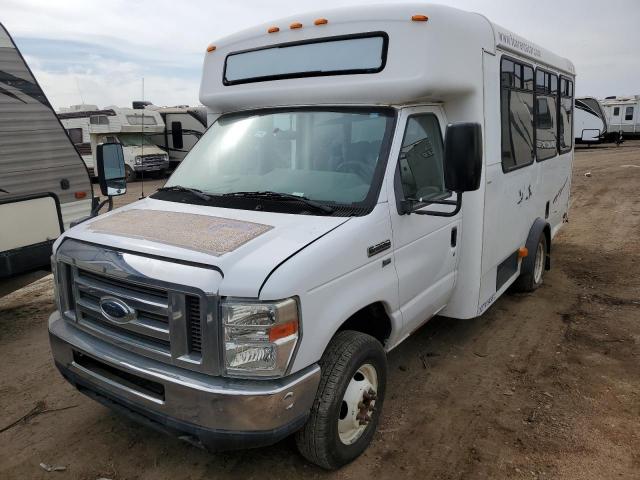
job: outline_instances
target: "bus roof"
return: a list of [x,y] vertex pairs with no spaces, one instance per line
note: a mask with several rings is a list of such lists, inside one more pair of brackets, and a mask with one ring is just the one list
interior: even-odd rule
[[[263,24],[215,41],[205,56],[199,100],[213,112],[222,113],[237,110],[289,105],[345,104],[376,104],[391,105],[444,100],[450,96],[476,92],[482,89],[482,50],[494,53],[500,49],[568,75],[574,75],[574,68],[571,62],[487,20],[484,16],[441,5],[425,3],[404,3],[400,4],[348,7],[303,14]],[[302,75],[287,71],[286,59],[307,65]],[[312,43],[314,48],[296,48]]]

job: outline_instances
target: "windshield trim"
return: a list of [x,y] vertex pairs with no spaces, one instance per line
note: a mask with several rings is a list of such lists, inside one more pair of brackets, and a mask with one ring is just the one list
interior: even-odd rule
[[[318,105],[314,106],[304,106],[270,107],[238,111],[226,113],[218,117],[207,129],[201,138],[204,138],[208,131],[215,123],[237,117],[246,117],[268,115],[277,113],[297,111],[332,112],[349,113],[379,113],[389,117],[390,121],[384,134],[380,148],[380,155],[371,181],[369,190],[365,198],[359,202],[349,203],[315,200],[319,203],[334,207],[339,206],[333,215],[337,216],[361,216],[368,215],[377,204],[388,163],[391,146],[398,120],[398,110],[390,106],[368,105],[349,106],[331,105]],[[174,174],[186,165],[190,154],[189,152],[166,182],[169,183]],[[220,195],[209,192],[204,193],[214,198],[220,198]]]

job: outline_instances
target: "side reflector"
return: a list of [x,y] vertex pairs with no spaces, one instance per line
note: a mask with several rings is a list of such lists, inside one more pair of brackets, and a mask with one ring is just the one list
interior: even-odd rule
[[411,19],[413,21],[420,21],[425,22],[429,20],[429,17],[425,15],[413,15]]
[[299,22],[295,22],[290,25],[290,29],[299,29],[303,27],[302,23]]
[[522,259],[523,258],[527,257],[529,253],[527,248],[525,247],[521,247],[518,251],[518,258]]
[[319,18],[314,21],[314,25],[318,26],[319,25],[323,25],[328,24],[328,20],[324,18]]
[[297,321],[293,321],[286,323],[282,324],[271,327],[269,331],[269,341],[273,342],[279,339],[287,337],[296,333],[298,329],[298,325]]
[[78,191],[74,193],[74,197],[77,199],[82,199],[86,198],[87,194],[85,191]]
[[209,45],[206,50],[208,53],[212,52],[216,50],[216,46],[214,45]]
[[276,33],[280,31],[279,27],[275,26],[271,26],[267,31],[269,33]]

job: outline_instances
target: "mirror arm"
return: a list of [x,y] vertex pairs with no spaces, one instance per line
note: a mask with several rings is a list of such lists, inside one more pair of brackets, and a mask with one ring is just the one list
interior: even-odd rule
[[99,212],[105,204],[108,204],[108,210],[106,211],[111,211],[113,208],[113,200],[112,196],[108,196],[108,198],[102,202],[97,205],[92,211],[90,216],[93,217],[97,216]]
[[450,217],[454,216],[460,212],[462,205],[462,192],[454,192],[458,195],[455,201],[449,200],[430,201],[430,203],[439,204],[451,205],[455,205],[454,211],[448,212],[444,212],[425,210],[414,210],[407,213],[414,213],[420,215],[425,215],[445,217]]

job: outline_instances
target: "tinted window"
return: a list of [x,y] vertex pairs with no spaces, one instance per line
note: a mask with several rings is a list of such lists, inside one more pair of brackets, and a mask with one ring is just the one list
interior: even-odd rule
[[443,161],[443,147],[442,138],[437,118],[432,114],[411,116],[407,123],[399,160],[400,174],[403,191],[405,198],[429,200],[441,197],[447,193],[444,184]]
[[633,120],[634,111],[634,107],[626,107],[625,114],[625,121],[628,121]]
[[173,148],[178,149],[183,149],[183,134],[181,122],[175,121],[171,125],[172,138]]
[[615,116],[619,116],[620,111],[620,107],[614,107],[613,114]]
[[232,84],[286,78],[346,73],[374,73],[383,69],[386,56],[386,37],[380,34],[348,38],[323,39],[320,41],[313,41],[229,54],[225,63],[224,80],[226,84]]
[[83,143],[83,141],[82,128],[72,128],[67,130],[67,132],[73,144],[79,144]]
[[[502,59],[501,94],[502,163],[504,172],[529,164],[533,161],[534,136],[533,131],[533,112],[534,108],[533,87],[533,69],[529,66],[517,63],[507,59]],[[511,68],[522,73],[523,82],[509,82],[507,72]]]
[[561,77],[561,95],[559,100],[558,123],[558,140],[560,153],[564,153],[570,151],[573,146],[574,135],[573,134],[573,81]]

